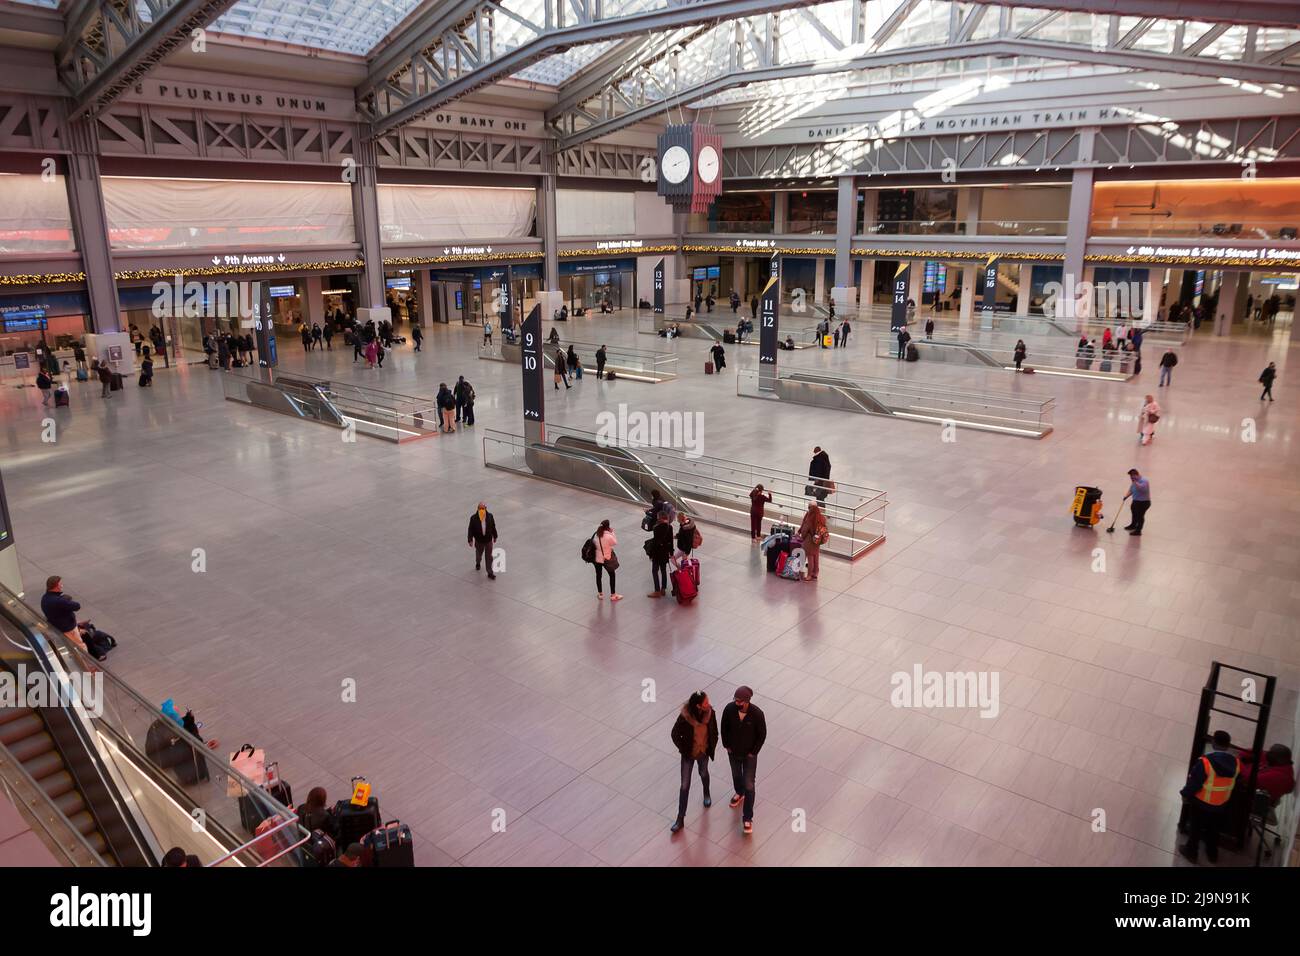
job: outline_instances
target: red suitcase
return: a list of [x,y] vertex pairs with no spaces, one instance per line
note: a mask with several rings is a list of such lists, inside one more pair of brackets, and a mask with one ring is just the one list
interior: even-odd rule
[[687,604],[694,600],[698,592],[697,587],[689,571],[683,567],[671,573],[670,577],[673,594],[679,604]]
[[710,375],[714,374],[714,364],[711,360],[705,363],[705,374]]

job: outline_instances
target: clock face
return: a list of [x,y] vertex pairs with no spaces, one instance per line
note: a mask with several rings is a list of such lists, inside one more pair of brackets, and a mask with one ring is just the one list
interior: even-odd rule
[[699,152],[696,164],[699,177],[704,183],[712,183],[717,179],[720,169],[719,157],[715,147],[706,144]]
[[674,185],[682,183],[689,174],[691,166],[691,158],[687,151],[681,146],[675,145],[665,151],[661,163],[661,174],[666,181]]

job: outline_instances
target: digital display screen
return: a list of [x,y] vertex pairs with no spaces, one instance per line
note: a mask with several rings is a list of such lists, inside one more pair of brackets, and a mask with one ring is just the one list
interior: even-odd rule
[[711,266],[706,268],[706,278],[720,278],[720,266]]
[[610,277],[609,273],[599,273],[595,275],[594,280],[596,285],[608,285],[610,281]]
[[693,269],[693,278],[697,281],[701,281],[707,278],[707,267],[697,267]]
[[407,277],[392,278],[386,280],[386,286],[388,289],[403,290],[409,290],[411,287],[411,280],[409,276]]
[[47,322],[44,310],[22,310],[8,312],[3,315],[3,330],[10,333],[21,332],[40,331],[47,328]]
[[454,295],[455,309],[462,312],[464,307],[463,298],[463,290],[455,290]]

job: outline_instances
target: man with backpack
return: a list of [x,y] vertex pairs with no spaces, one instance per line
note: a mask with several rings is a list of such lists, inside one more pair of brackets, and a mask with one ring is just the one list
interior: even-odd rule
[[1162,387],[1171,383],[1171,377],[1172,369],[1178,362],[1178,358],[1172,349],[1168,349],[1162,357],[1159,364],[1160,368],[1158,387]]

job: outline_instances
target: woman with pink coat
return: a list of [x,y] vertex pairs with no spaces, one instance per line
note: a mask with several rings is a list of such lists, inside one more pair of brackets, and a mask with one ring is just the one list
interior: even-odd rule
[[368,369],[375,369],[378,350],[377,340],[372,339],[366,346],[364,352]]
[[1153,438],[1155,433],[1155,426],[1161,415],[1160,407],[1152,395],[1148,394],[1140,412],[1138,422],[1138,434],[1141,445],[1148,445]]
[[616,593],[615,573],[619,563],[614,551],[617,541],[609,520],[605,519],[601,523],[594,535],[595,547],[594,562],[598,600],[603,600],[602,581],[602,573],[608,573],[611,593],[610,598],[612,602],[622,600],[622,595]]

